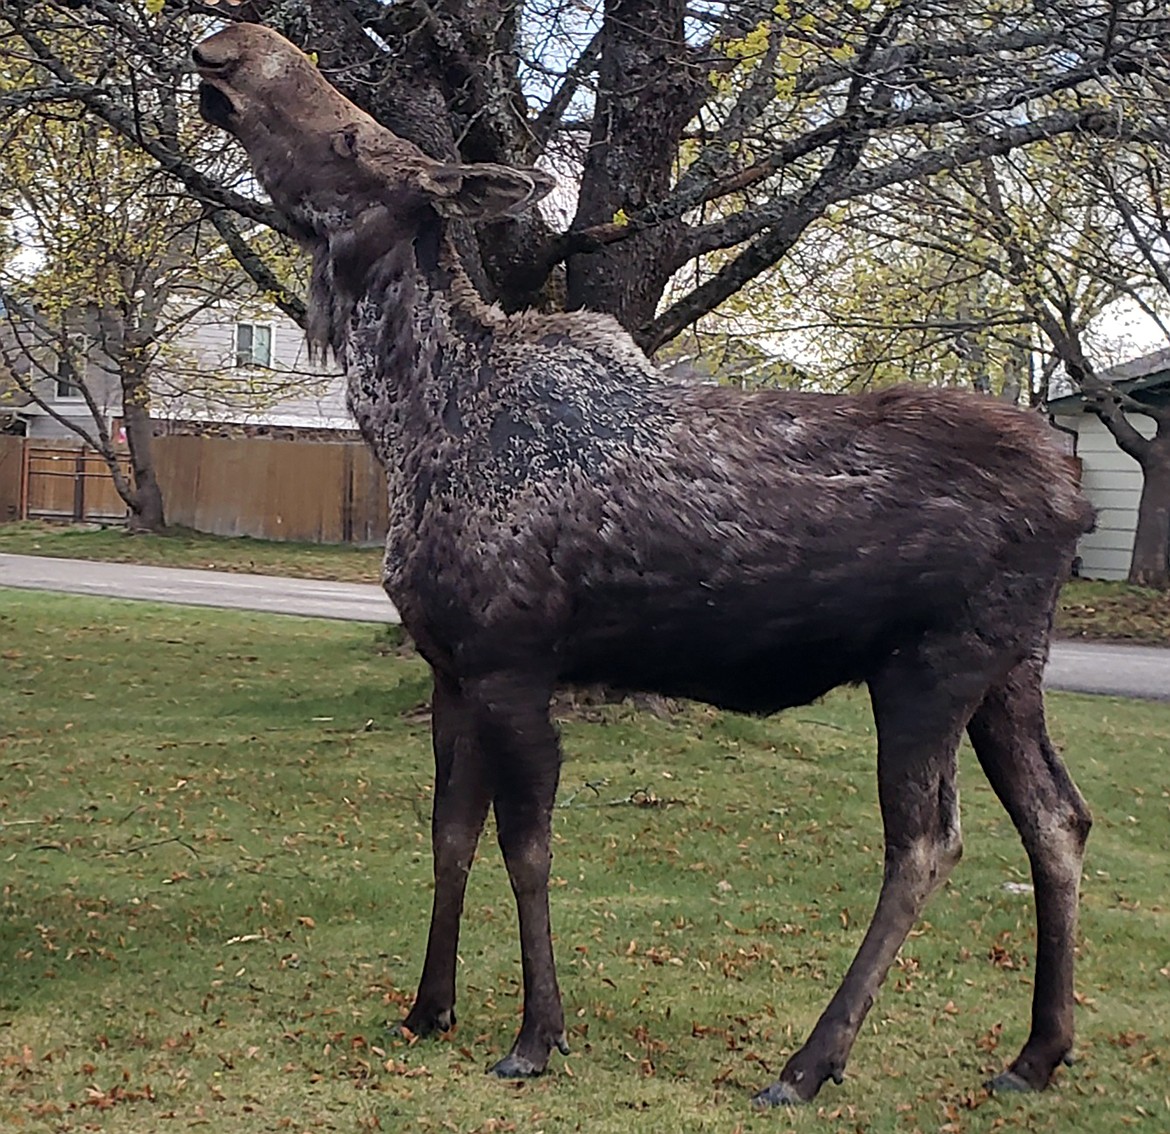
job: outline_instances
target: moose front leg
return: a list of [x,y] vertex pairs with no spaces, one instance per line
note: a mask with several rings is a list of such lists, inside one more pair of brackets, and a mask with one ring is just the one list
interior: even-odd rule
[[460,922],[468,877],[490,801],[489,776],[476,735],[476,720],[456,681],[436,671],[432,710],[432,732],[435,760],[435,780],[432,825],[432,839],[435,889],[425,962],[414,1005],[402,1025],[418,1036],[451,1029],[455,1022],[455,974]]
[[499,841],[517,905],[524,990],[523,1021],[511,1051],[489,1070],[501,1078],[528,1078],[544,1072],[553,1047],[568,1054],[561,999],[556,976],[550,924],[548,890],[551,856],[551,815],[558,783],[561,758],[559,742],[547,710],[551,689],[526,677],[499,676],[476,683],[475,695],[481,745],[494,771],[494,804]]

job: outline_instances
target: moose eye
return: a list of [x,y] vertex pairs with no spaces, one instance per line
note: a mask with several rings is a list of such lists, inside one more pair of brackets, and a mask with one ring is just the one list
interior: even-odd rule
[[346,127],[339,130],[331,136],[331,147],[338,156],[349,159],[356,158],[358,151],[358,131],[352,127]]

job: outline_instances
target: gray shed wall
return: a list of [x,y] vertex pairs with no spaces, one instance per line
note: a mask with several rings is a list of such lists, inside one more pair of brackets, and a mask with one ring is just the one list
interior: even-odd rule
[[[1130,566],[1142,481],[1140,465],[1120,449],[1112,436],[1096,416],[1087,413],[1057,417],[1060,425],[1077,430],[1077,455],[1082,463],[1082,487],[1097,511],[1097,525],[1095,530],[1082,538],[1078,550],[1082,560],[1082,575],[1088,578],[1126,580]],[[1135,428],[1145,436],[1153,436],[1154,423],[1139,414],[1129,418]]]

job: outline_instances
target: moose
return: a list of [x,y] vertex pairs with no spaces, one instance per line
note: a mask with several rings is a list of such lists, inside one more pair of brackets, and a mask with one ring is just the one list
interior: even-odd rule
[[842,982],[807,1039],[756,1103],[805,1103],[842,1074],[855,1039],[902,942],[961,854],[956,752],[964,728],[1031,861],[1038,929],[1031,1031],[1018,1057],[989,1084],[993,1090],[1042,1090],[1073,1047],[1074,957],[1079,885],[1090,814],[1047,734],[1041,686],[1057,593],[1093,516],[1066,461],[1037,417],[975,393],[907,387],[846,396],[671,384],[612,317],[590,312],[506,314],[482,299],[463,270],[448,229],[453,219],[495,221],[533,206],[553,185],[538,169],[440,162],[385,128],[331,87],[310,58],[272,29],[238,22],[195,46],[201,114],[241,142],[261,183],[311,256],[309,339],[344,367],[351,411],[386,472],[390,512],[382,581],[434,677],[433,911],[419,988],[403,1026],[419,1036],[453,1027],[457,941],[468,873],[490,807],[517,906],[524,992],[522,1023],[510,1051],[489,1070],[504,1079],[539,1075],[567,1041],[549,928],[550,821],[562,758],[549,700],[559,684],[589,683],[696,699],[724,709],[764,715],[812,701],[841,684],[867,684],[876,725],[878,790],[885,837],[883,881],[872,921]]

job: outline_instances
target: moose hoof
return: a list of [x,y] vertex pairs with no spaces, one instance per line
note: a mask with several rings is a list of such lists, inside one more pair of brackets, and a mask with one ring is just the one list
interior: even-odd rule
[[984,1084],[985,1088],[993,1094],[998,1093],[1023,1093],[1034,1092],[1038,1089],[1019,1074],[1008,1068]]
[[426,1037],[451,1030],[456,1025],[456,1018],[453,1008],[430,1012],[411,1012],[404,1021],[392,1027],[392,1031],[397,1035],[408,1038],[412,1036]]
[[812,1072],[801,1069],[800,1064],[811,1062],[803,1059],[803,1049],[783,1069],[780,1079],[755,1095],[752,1101],[757,1108],[802,1105],[812,1101],[824,1084],[830,1080],[839,1085],[844,1081],[843,1063],[825,1061],[814,1063]]
[[534,1078],[543,1074],[546,1066],[514,1053],[510,1053],[489,1069],[487,1073],[496,1078],[512,1080]]
[[797,1106],[805,1104],[808,1100],[802,1097],[792,1084],[782,1081],[777,1081],[753,1096],[752,1103],[755,1107],[762,1109],[779,1106]]
[[[523,1079],[532,1078],[542,1075],[547,1068],[548,1052],[540,1061],[519,1053],[515,1049],[488,1070],[488,1074],[501,1079]],[[564,1055],[570,1054],[566,1036],[563,1031],[552,1040],[552,1045]]]

